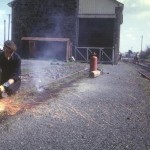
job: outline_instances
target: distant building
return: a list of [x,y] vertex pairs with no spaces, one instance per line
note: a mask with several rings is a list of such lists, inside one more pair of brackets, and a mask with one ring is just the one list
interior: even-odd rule
[[2,51],[3,50],[3,46],[1,44],[0,46],[0,50]]
[[119,54],[120,36],[120,26],[123,21],[123,17],[122,13],[123,9],[123,4],[115,0],[41,0],[14,0],[8,4],[12,7],[12,38],[18,46],[18,51],[22,57],[27,58],[33,57],[37,58],[46,57],[48,58],[67,59],[72,55],[74,56],[76,60],[83,61],[88,61],[88,57],[91,52],[94,51],[98,54],[99,59],[103,62],[117,64],[117,59]]

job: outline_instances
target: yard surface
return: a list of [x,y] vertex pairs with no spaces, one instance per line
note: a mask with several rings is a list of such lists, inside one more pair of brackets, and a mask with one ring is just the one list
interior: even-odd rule
[[3,150],[149,150],[150,148],[150,84],[148,80],[141,77],[138,73],[135,67],[121,62],[117,65],[100,65],[99,68],[103,69],[103,74],[95,78],[88,78],[88,70],[89,64],[77,63],[47,62],[23,61],[22,66],[22,70],[23,74],[22,79],[22,86],[19,92],[10,99],[6,100],[10,106],[6,110],[10,110],[2,114],[0,128],[1,137],[0,138],[0,149]]

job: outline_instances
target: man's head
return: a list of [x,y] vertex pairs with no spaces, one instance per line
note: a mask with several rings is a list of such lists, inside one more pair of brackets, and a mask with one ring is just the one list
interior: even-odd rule
[[15,52],[17,48],[16,49],[16,44],[12,41],[8,40],[4,42],[4,53],[6,58],[9,59],[10,59],[10,58],[14,52]]

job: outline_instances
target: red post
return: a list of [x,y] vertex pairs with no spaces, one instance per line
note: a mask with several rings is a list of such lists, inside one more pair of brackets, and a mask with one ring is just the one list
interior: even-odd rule
[[93,55],[90,57],[90,71],[96,71],[97,69],[97,56]]

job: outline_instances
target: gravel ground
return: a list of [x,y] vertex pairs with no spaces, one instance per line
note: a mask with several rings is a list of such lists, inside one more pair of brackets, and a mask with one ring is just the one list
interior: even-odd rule
[[34,89],[34,88],[38,89],[38,87],[42,86],[46,86],[57,80],[59,80],[66,77],[67,76],[75,73],[82,70],[87,70],[89,67],[89,65],[85,63],[71,62],[50,61],[46,61],[26,60],[22,60],[22,80],[23,84],[22,85],[22,89],[26,89],[30,87],[30,89]]
[[21,87],[18,93],[11,97],[16,101],[19,103],[31,103],[35,101],[40,101],[42,95],[42,99],[47,99],[50,97],[50,93],[56,94],[61,88],[64,83],[69,85],[69,82],[72,82],[78,78],[79,78],[89,71],[89,64],[85,63],[71,62],[65,62],[54,60],[47,61],[43,60],[22,60],[22,64],[21,68],[22,70],[22,74],[21,79],[22,77],[22,82]]
[[[66,86],[60,89],[57,94],[49,91],[49,94],[44,101],[40,101],[38,105],[27,109],[22,113],[8,118],[0,124],[0,150],[150,150],[150,86],[149,81],[141,77],[133,66],[123,63],[114,66],[110,65],[101,65],[100,67],[104,73],[100,76],[96,78],[89,78],[86,73],[85,76]],[[89,64],[76,64],[79,70],[87,68]],[[44,92],[40,94],[40,98],[44,97]],[[39,65],[35,66],[39,68]],[[80,69],[78,65],[80,65]]]

